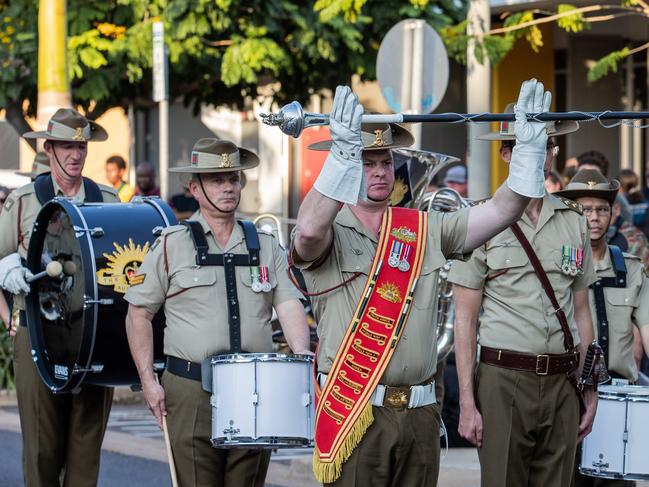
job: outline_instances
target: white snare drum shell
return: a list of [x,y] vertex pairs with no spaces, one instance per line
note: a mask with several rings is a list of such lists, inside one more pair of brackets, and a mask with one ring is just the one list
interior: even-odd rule
[[592,431],[582,442],[582,457],[579,471],[587,475],[612,478],[624,474],[624,438],[626,418],[626,404],[623,397],[617,398],[604,398],[601,392]]
[[645,480],[649,479],[649,388],[643,386],[642,390],[638,390],[633,394],[628,397],[627,410],[627,424],[628,436],[625,472],[628,478],[638,480]]

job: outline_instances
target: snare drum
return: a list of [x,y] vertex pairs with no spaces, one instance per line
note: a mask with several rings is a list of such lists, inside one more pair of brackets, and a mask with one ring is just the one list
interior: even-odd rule
[[214,447],[223,448],[236,447],[259,448],[292,448],[313,446],[314,422],[313,358],[306,355],[274,354],[233,354],[217,356],[211,359],[212,379],[212,429],[211,440]]
[[624,385],[626,386],[599,386],[599,401],[592,431],[583,441],[581,462],[579,470],[582,474],[595,477],[630,480],[649,480],[649,465],[647,453],[649,449],[649,387]]

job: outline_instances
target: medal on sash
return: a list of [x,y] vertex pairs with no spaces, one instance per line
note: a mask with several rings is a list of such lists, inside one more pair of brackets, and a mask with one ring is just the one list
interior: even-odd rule
[[406,272],[410,270],[410,264],[409,260],[412,252],[412,247],[407,244],[403,244],[403,249],[401,258],[398,267],[399,271]]
[[402,242],[394,240],[391,247],[390,254],[388,261],[388,265],[393,268],[398,268],[401,260],[401,254]]

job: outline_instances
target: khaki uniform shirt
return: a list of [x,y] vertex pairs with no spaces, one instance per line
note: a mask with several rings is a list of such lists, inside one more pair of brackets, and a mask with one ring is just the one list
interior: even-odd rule
[[[212,355],[228,352],[230,348],[228,316],[224,268],[220,266],[197,266],[195,249],[188,229],[180,224],[165,229],[160,237],[152,246],[137,273],[144,277],[141,284],[131,285],[124,297],[131,304],[147,308],[150,312],[155,313],[164,305],[166,324],[164,335],[164,354],[195,362],[199,362]],[[251,290],[252,281],[249,267],[236,267],[242,343],[242,349],[248,352],[272,352],[272,332],[270,324],[272,308],[288,300],[298,299],[302,296],[288,278],[286,255],[272,235],[259,232],[261,265],[268,267],[271,291],[257,293]],[[222,253],[247,254],[243,230],[239,224],[235,224],[227,245],[223,248],[218,244],[208,224],[199,211],[190,218],[200,222],[206,235],[210,253]]]
[[[0,259],[17,251],[22,258],[26,257],[33,225],[42,207],[35,193],[34,183],[30,183],[12,192],[8,198],[0,214]],[[112,188],[102,185],[98,185],[102,193],[105,202],[119,202],[116,192]],[[13,300],[16,309],[24,309],[24,300],[22,295]],[[74,199],[85,201],[85,191],[82,183]],[[65,196],[55,180],[53,179],[54,192],[55,196]]]
[[[511,230],[507,229],[474,251],[470,260],[466,262],[454,262],[449,275],[449,281],[473,289],[483,289],[483,314],[480,319],[479,342],[484,346],[533,354],[565,352],[564,335],[553,308],[525,252]],[[573,292],[585,289],[596,280],[586,219],[576,210],[576,204],[546,194],[536,228],[525,214],[518,224],[534,249],[553,287],[557,300],[565,313],[576,346],[580,341],[574,318]],[[582,272],[574,277],[562,272],[562,245],[584,249]]]
[[[635,383],[638,377],[638,372],[633,355],[633,344],[634,340],[632,326],[644,327],[649,324],[649,283],[645,275],[641,260],[637,257],[627,253],[623,253],[627,271],[627,284],[625,288],[604,287],[609,334],[609,352],[606,358],[608,369]],[[595,263],[595,270],[598,278],[609,277],[616,277],[608,250],[601,261]],[[595,306],[594,290],[590,289],[589,296],[594,325],[595,338],[599,340],[597,317]]]
[[[318,292],[338,285],[360,271],[362,275],[346,285],[324,295],[312,297],[314,315],[318,324],[319,345],[317,358],[319,371],[325,373],[330,370],[366,283],[378,243],[377,237],[364,227],[346,205],[339,213],[334,221],[332,246],[323,256],[311,263],[299,263],[299,256],[294,253],[295,261],[303,270],[309,292]],[[413,306],[401,338],[380,383],[388,385],[412,385],[422,383],[432,378],[436,371],[437,354],[435,316],[438,302],[437,295],[439,270],[449,258],[462,258],[468,222],[468,208],[454,213],[429,212],[428,238],[420,277],[414,295]]]

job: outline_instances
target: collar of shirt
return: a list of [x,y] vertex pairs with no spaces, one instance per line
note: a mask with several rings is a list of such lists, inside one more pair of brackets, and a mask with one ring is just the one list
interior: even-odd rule
[[197,221],[200,223],[206,235],[210,234],[218,249],[225,253],[226,252],[231,252],[233,249],[244,241],[244,235],[242,227],[235,221],[231,234],[225,248],[221,248],[221,247],[214,235],[212,229],[200,211],[199,209],[198,211],[194,213],[190,219]]
[[613,268],[608,246],[603,259],[599,261],[593,260],[595,270],[598,275],[603,274],[608,274],[610,270],[611,277],[613,274]]
[[554,214],[556,210],[568,209],[560,199],[546,192],[543,198],[543,202],[537,224],[535,227],[525,212],[523,215],[521,220],[528,226],[532,228],[537,232],[549,221]]
[[[77,193],[74,198],[81,201],[85,201],[85,190],[84,185],[82,180]],[[54,177],[51,178],[53,184],[54,194],[57,196],[61,196],[66,197],[66,196],[61,188],[57,183]]]
[[354,229],[357,232],[367,237],[373,241],[373,242],[378,243],[378,239],[377,235],[373,235],[371,231],[367,229],[364,225],[356,216],[346,204],[338,214],[336,218],[336,223],[340,224],[340,225]]

